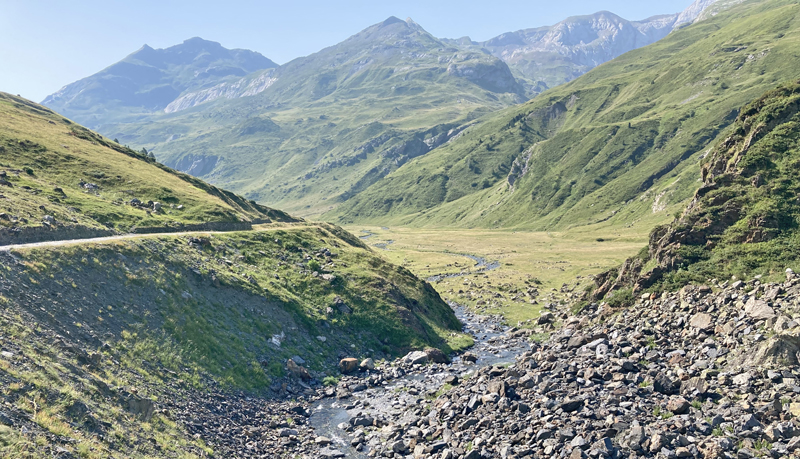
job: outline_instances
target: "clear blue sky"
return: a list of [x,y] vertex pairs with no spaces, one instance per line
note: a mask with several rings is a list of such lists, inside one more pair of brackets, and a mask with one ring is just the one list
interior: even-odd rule
[[11,92],[38,101],[69,83],[90,75],[123,58],[145,44],[158,48],[168,47],[195,36],[219,42],[227,48],[244,48],[257,51],[280,64],[339,42],[365,28],[390,16],[410,17],[435,36],[450,38],[469,36],[474,40],[485,40],[505,32],[557,23],[567,17],[607,10],[631,20],[642,19],[653,15],[679,12],[692,4],[692,0],[643,1],[639,0],[518,0],[459,0],[353,1],[321,0],[246,1],[172,0],[0,0],[0,91]]

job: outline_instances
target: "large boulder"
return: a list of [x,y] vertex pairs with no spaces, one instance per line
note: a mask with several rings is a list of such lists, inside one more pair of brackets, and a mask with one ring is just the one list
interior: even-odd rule
[[446,364],[451,362],[444,352],[436,348],[426,348],[424,352],[427,356],[428,360],[432,362],[437,363]]
[[359,363],[357,359],[353,358],[345,358],[340,360],[339,365],[339,369],[342,374],[348,374],[353,372],[358,369]]
[[423,364],[428,362],[428,356],[426,352],[422,351],[412,351],[406,355],[403,359],[406,363],[415,364]]
[[774,368],[780,369],[800,365],[800,361],[797,354],[800,353],[800,336],[788,334],[779,334],[761,343],[753,349],[744,352],[730,364],[732,368],[752,369],[753,368],[761,369]]
[[711,328],[713,322],[712,315],[705,313],[697,313],[690,319],[689,326],[703,330],[707,330]]

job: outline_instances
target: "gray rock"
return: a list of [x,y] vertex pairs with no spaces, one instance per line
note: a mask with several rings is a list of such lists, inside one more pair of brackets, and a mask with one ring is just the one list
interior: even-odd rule
[[428,355],[423,351],[412,351],[406,355],[403,359],[406,363],[415,364],[423,364],[428,362]]
[[755,320],[762,320],[771,319],[776,317],[774,310],[764,301],[758,300],[753,297],[745,305],[745,314]]
[[713,319],[711,315],[706,313],[696,313],[690,320],[689,325],[692,327],[697,328],[702,330],[706,330],[710,329],[713,323]]

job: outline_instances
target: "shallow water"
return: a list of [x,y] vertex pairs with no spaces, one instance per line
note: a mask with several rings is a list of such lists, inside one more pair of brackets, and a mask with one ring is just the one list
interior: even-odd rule
[[507,346],[498,338],[506,333],[508,329],[496,320],[468,313],[463,307],[455,306],[454,312],[464,326],[464,331],[470,333],[475,339],[475,346],[469,351],[479,357],[476,364],[463,362],[460,357],[455,357],[450,365],[435,365],[436,371],[429,373],[412,373],[390,381],[387,385],[354,394],[350,399],[342,400],[332,398],[324,399],[312,405],[309,423],[315,430],[315,434],[330,438],[333,442],[333,446],[350,458],[367,458],[367,450],[359,452],[349,445],[350,437],[347,432],[338,428],[338,424],[348,422],[350,418],[365,410],[363,406],[353,407],[358,400],[368,403],[370,414],[379,413],[392,418],[401,417],[405,407],[420,403],[425,403],[424,394],[413,395],[398,391],[412,383],[424,380],[427,390],[439,389],[447,376],[455,374],[461,377],[472,373],[478,369],[486,366],[513,363],[516,356],[530,349],[529,345]]
[[500,261],[488,261],[487,259],[473,255],[467,254],[453,254],[451,255],[467,257],[475,261],[476,263],[471,270],[465,272],[449,274],[444,274],[432,276],[426,279],[429,282],[438,282],[444,279],[461,277],[476,274],[483,273],[494,270],[500,267]]

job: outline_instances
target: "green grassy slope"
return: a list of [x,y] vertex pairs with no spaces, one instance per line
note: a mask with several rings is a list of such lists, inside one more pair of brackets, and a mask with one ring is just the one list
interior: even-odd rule
[[545,93],[522,106],[510,108],[467,130],[459,139],[409,163],[326,216],[347,223],[361,223],[495,227],[562,228],[607,220],[623,225],[645,220],[651,224],[665,221],[695,190],[699,159],[734,120],[740,107],[773,86],[800,75],[800,56],[797,52],[800,36],[800,6],[795,1],[748,1],[716,16],[680,30],[656,44],[623,55],[568,84]]
[[[434,38],[417,24],[392,18],[367,29],[334,46],[269,71],[270,86],[257,95],[230,99],[222,98],[173,113],[156,116],[139,123],[103,127],[100,132],[130,144],[155,150],[156,156],[166,164],[191,173],[253,199],[303,216],[321,213],[373,183],[402,164],[446,140],[449,131],[480,116],[524,100],[522,90],[503,61],[480,51],[465,51]],[[260,76],[255,74],[242,83],[242,88]]]
[[703,283],[712,278],[723,279],[735,276],[744,280],[760,274],[783,279],[785,268],[797,268],[800,257],[797,248],[800,243],[800,121],[800,82],[794,82],[767,93],[744,109],[724,138],[704,161],[702,169],[702,185],[685,211],[670,224],[655,229],[651,235],[649,248],[638,257],[629,261],[623,269],[602,277],[596,296],[601,297],[611,291],[622,288],[675,290],[691,282]]
[[[111,229],[126,232],[135,227],[161,227],[214,222],[234,222],[270,219],[277,221],[294,221],[287,214],[253,203],[234,194],[209,185],[198,179],[170,169],[144,156],[77,125],[44,107],[21,98],[0,92],[0,175],[0,215],[0,226],[8,228],[42,227],[46,216],[54,217],[53,228],[58,229],[77,227]],[[145,204],[150,201],[162,203],[162,209],[156,213],[152,207],[134,206],[129,203],[135,198]]]
[[[448,351],[472,341],[461,333],[461,324],[432,287],[407,271],[383,260],[350,234],[332,225],[285,225],[267,230],[207,236],[146,237],[118,242],[20,250],[0,254],[0,334],[4,353],[0,358],[0,409],[5,419],[0,426],[0,454],[4,457],[48,457],[47,445],[59,445],[82,457],[203,457],[203,441],[191,437],[169,412],[157,411],[152,420],[142,420],[129,412],[127,398],[131,395],[155,400],[157,409],[178,397],[182,400],[220,388],[233,396],[242,389],[249,396],[284,396],[287,385],[297,395],[304,389],[287,370],[287,359],[299,356],[314,379],[305,383],[319,386],[326,375],[337,375],[339,356],[384,358],[431,345]],[[351,311],[341,312],[338,302],[343,302]],[[75,413],[77,404],[89,408]]]

